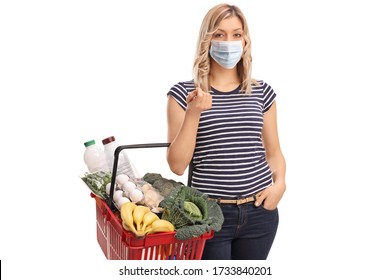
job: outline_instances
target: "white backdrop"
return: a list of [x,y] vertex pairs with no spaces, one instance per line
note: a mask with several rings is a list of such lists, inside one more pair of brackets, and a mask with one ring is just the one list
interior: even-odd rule
[[[119,279],[118,269],[129,262],[106,262],[96,240],[94,202],[78,176],[86,170],[83,160],[84,142],[94,138],[100,145],[103,138],[114,135],[121,144],[166,142],[166,93],[175,82],[191,79],[195,45],[201,21],[208,10],[221,0],[193,1],[45,1],[2,1],[0,5],[0,65],[2,173],[0,252],[3,276],[8,279],[88,277],[98,279]],[[360,276],[386,280],[389,255],[388,194],[389,183],[387,175],[389,152],[387,96],[390,92],[388,80],[390,63],[388,29],[390,21],[385,8],[385,1],[374,0],[368,1],[252,1],[236,0],[230,4],[237,4],[244,12],[248,20],[253,46],[253,76],[271,83],[277,93],[280,139],[287,162],[287,191],[280,205],[280,226],[268,262],[235,262],[230,264],[268,265],[274,269],[272,279],[302,278],[323,279]],[[177,177],[170,173],[165,162],[165,151],[161,149],[130,154],[140,172],[159,172],[166,176],[185,182],[187,176]],[[190,266],[206,266],[193,261]],[[208,266],[229,264],[215,262]]]

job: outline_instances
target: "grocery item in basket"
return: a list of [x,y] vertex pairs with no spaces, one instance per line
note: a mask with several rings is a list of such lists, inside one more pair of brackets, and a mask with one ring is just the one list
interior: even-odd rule
[[157,219],[152,223],[150,227],[147,227],[145,231],[143,232],[146,236],[146,234],[151,234],[161,232],[173,232],[175,229],[172,223],[166,220],[161,219]]
[[148,211],[144,216],[142,220],[142,226],[141,231],[144,232],[147,228],[147,227],[151,226],[154,221],[159,220],[159,217],[154,213],[150,211]]
[[135,209],[136,205],[135,203],[129,202],[124,204],[123,204],[120,210],[120,215],[124,225],[126,225],[124,227],[125,229],[134,233],[138,232],[137,231],[134,224],[133,211]]
[[[143,204],[144,195],[142,190],[138,187],[136,183],[135,183],[125,174],[120,174],[116,176],[116,183],[117,187],[123,191],[123,196],[128,197],[132,202],[140,204]],[[116,202],[115,198],[114,201]]]
[[[220,206],[214,201],[209,200],[207,195],[195,189],[173,181],[174,180],[169,180],[171,185],[175,186],[164,198],[161,202],[160,205],[164,210],[162,214],[162,219],[168,220],[175,226],[176,232],[176,239],[185,240],[200,236],[205,233],[213,230],[217,232],[221,229],[224,219]],[[143,176],[146,181],[152,178],[154,187],[158,181],[164,181],[156,174],[150,174],[147,176]],[[154,182],[153,179],[157,179]]]
[[167,179],[161,176],[161,174],[155,173],[146,173],[143,177],[143,181],[150,183],[154,188],[158,190],[163,197],[167,196],[174,189],[178,186],[178,187],[183,186],[183,184],[170,179]]
[[91,140],[84,143],[85,149],[86,147],[84,154],[84,161],[87,166],[89,172],[94,173],[92,172],[103,171],[109,171],[104,151],[98,146],[96,144],[95,140]]
[[130,199],[126,197],[121,197],[121,199],[120,197],[116,203],[116,205],[119,211],[121,209],[122,205],[128,202],[130,202]]
[[142,237],[149,234],[160,232],[171,232],[175,230],[174,226],[170,221],[160,219],[155,213],[151,212],[150,208],[142,205],[137,205],[131,202],[127,202],[122,205],[120,209],[120,214],[122,221],[122,225],[124,229],[128,231],[133,233],[137,237]]
[[143,218],[147,212],[150,212],[150,210],[148,207],[140,205],[138,205],[134,208],[133,213],[133,219],[136,226],[137,231],[140,231],[141,229],[141,223],[143,222]]
[[124,197],[124,192],[121,190],[115,190],[113,195],[113,199],[115,203],[122,197]]
[[134,189],[128,193],[128,196],[132,202],[137,203],[141,203],[144,198],[144,194],[143,193],[140,189],[136,188]]
[[[106,193],[109,197],[110,193],[111,187],[111,182],[109,182],[108,184],[107,182],[106,189]],[[116,183],[114,187],[114,192],[117,190],[121,190],[121,189]]]
[[106,187],[111,181],[111,172],[99,171],[97,172],[91,173],[87,172],[82,175],[81,178],[91,191],[97,196],[105,200],[108,198],[108,194],[106,192]]
[[160,203],[164,198],[159,191],[150,184],[146,182],[144,182],[144,183],[141,187],[141,189],[144,195],[144,205],[148,207],[155,213],[160,213],[164,210],[159,206]]
[[[117,173],[115,174],[124,174],[128,175],[131,179],[136,179],[137,175],[132,164],[125,151],[121,151],[119,154],[118,164],[117,169]],[[114,153],[117,147],[119,146],[114,136],[112,136],[102,140],[103,145],[107,163],[108,163],[109,169],[112,173],[112,170],[114,162]]]
[[136,184],[135,183],[131,181],[128,181],[122,184],[122,189],[126,194],[126,196],[129,196],[131,192],[137,188]]
[[116,177],[116,182],[120,187],[121,185],[123,190],[123,185],[128,182],[129,182],[130,179],[128,175],[124,174],[117,174]]

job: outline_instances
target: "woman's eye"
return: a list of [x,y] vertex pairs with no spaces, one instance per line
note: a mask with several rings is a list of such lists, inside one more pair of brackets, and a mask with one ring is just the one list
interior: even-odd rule
[[220,38],[223,37],[223,34],[217,33],[218,34],[214,34],[215,39],[216,38]]
[[234,34],[234,37],[237,38],[241,38],[242,36],[242,34]]

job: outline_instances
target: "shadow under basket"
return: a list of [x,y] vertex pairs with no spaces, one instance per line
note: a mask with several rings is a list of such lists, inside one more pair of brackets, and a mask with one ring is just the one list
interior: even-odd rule
[[186,240],[180,240],[175,237],[175,232],[168,232],[151,234],[141,238],[137,238],[131,233],[123,229],[120,217],[119,212],[114,213],[108,206],[106,202],[98,197],[91,193],[91,197],[95,198],[96,204],[96,212],[97,240],[103,252],[108,260],[200,260],[204,249],[205,242],[213,237],[213,231],[204,234],[198,237]]

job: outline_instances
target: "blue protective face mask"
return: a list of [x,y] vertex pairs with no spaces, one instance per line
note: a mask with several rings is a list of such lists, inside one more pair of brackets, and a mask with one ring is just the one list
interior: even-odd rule
[[216,41],[212,40],[211,42],[210,55],[216,62],[224,68],[229,69],[234,68],[241,58],[243,52],[242,41]]

